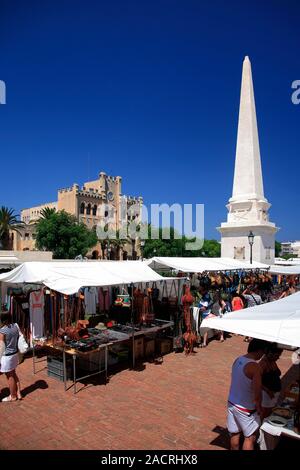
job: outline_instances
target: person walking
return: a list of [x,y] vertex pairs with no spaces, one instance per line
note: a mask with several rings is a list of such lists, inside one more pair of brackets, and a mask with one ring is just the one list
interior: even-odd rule
[[22,399],[20,388],[20,382],[16,373],[16,369],[19,363],[18,344],[19,332],[19,328],[17,324],[12,322],[12,315],[8,312],[2,312],[0,315],[0,342],[3,354],[0,363],[0,375],[5,374],[7,378],[10,392],[9,396],[2,399],[2,402],[10,402],[15,401],[18,399]]
[[240,439],[243,434],[244,439],[242,450],[253,450],[261,421],[262,409],[261,401],[262,399],[262,370],[258,362],[263,356],[267,346],[267,342],[257,339],[252,339],[248,346],[247,354],[239,357],[235,360],[232,367],[231,384],[228,398],[227,413],[227,425],[230,436],[230,442],[231,450],[239,450]]

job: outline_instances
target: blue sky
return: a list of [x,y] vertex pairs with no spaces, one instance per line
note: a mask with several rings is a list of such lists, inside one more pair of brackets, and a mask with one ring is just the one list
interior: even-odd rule
[[17,209],[56,200],[57,189],[96,178],[100,171],[123,176],[123,193],[143,196],[146,203],[205,203],[205,238],[219,238],[216,226],[226,219],[226,203],[231,195],[236,139],[242,62],[245,55],[249,55],[252,65],[266,198],[272,203],[271,218],[281,229],[276,239],[299,239],[298,207],[300,202],[299,126],[300,122],[300,106],[293,105],[291,83],[300,78],[299,30],[300,2],[296,0],[243,1],[157,0],[109,0],[54,0],[32,1],[0,0],[0,79],[5,81],[7,89],[7,105],[0,105],[0,152],[1,171],[0,204]]

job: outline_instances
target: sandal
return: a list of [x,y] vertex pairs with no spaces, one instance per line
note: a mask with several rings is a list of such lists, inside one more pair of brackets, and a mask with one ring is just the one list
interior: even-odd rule
[[12,398],[10,394],[9,396],[6,397],[1,400],[3,402],[12,402],[17,401],[17,398]]

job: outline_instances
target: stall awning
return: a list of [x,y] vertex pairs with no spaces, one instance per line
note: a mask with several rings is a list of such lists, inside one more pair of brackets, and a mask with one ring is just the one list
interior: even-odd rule
[[300,292],[282,299],[265,304],[229,313],[220,318],[207,318],[201,323],[201,327],[205,327],[239,334],[278,343],[289,346],[300,347]]
[[259,269],[268,269],[270,266],[260,263],[254,261],[251,265],[249,262],[237,260],[229,258],[218,258],[192,257],[188,258],[182,257],[155,257],[145,262],[152,268],[159,270],[168,267],[181,272],[192,273],[199,273],[207,271],[223,271],[236,270]]
[[21,263],[21,262],[17,257],[13,256],[0,256],[0,267],[1,269],[5,268],[4,269],[20,265]]
[[28,262],[24,263],[10,272],[0,275],[0,282],[6,282],[15,284],[26,283],[34,283],[43,284],[52,289],[65,294],[70,295],[76,293],[81,287],[94,286],[106,286],[136,283],[156,282],[163,281],[166,279],[154,271],[144,263],[140,261],[123,261],[97,262],[76,262]]
[[268,271],[272,274],[279,275],[279,274],[286,275],[300,275],[300,265],[298,264],[299,265],[287,266],[279,266],[275,265],[270,267],[270,271]]

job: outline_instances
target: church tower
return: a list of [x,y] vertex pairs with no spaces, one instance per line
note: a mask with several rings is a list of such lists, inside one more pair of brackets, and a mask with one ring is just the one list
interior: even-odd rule
[[278,230],[274,223],[270,222],[268,212],[271,205],[264,196],[264,192],[259,143],[254,95],[250,60],[246,55],[243,64],[239,116],[232,197],[229,200],[227,207],[228,211],[227,222],[222,223],[218,229],[221,234],[221,256],[248,261],[250,260],[250,248],[248,237],[250,231],[254,234],[253,255],[253,261],[269,264],[274,264],[275,248],[275,234]]

